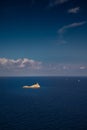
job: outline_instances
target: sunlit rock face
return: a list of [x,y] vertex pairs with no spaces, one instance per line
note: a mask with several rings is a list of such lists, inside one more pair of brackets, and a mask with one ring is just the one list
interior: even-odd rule
[[23,86],[23,88],[40,88],[40,85],[38,83],[30,86]]

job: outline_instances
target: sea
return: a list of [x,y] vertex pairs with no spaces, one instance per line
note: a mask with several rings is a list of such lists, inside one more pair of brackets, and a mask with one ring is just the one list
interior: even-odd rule
[[[87,130],[87,77],[0,77],[0,130]],[[21,87],[24,87],[22,86],[36,84],[34,83],[39,83],[41,87],[42,88],[36,89],[25,89]]]

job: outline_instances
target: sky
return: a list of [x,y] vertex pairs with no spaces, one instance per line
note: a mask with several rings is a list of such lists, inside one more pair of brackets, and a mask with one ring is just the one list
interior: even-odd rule
[[0,76],[87,76],[87,1],[85,0],[2,0],[4,1],[0,1]]

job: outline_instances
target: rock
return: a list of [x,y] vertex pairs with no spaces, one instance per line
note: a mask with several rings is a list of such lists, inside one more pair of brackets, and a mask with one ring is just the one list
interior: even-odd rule
[[36,84],[29,86],[23,86],[23,88],[40,88],[40,86],[37,82]]

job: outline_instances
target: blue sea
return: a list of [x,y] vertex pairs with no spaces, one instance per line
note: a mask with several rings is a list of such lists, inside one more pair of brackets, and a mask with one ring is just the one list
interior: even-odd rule
[[[87,77],[1,77],[0,80],[0,130],[87,130]],[[38,89],[23,89],[22,87],[25,85],[31,85],[38,82],[42,88]]]

